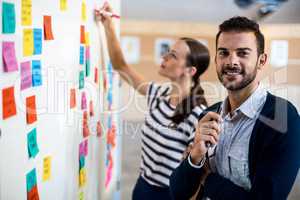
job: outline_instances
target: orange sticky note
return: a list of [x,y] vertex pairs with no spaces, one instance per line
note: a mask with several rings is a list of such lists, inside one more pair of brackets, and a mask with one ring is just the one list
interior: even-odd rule
[[97,124],[97,131],[96,129],[97,133],[97,136],[100,137],[101,137],[102,133],[102,129],[100,121],[98,121]]
[[36,105],[35,96],[33,95],[34,96],[27,97],[26,100],[26,118],[27,124],[31,124],[37,120],[36,109]]
[[84,111],[83,116],[83,137],[87,137],[91,134],[90,133],[88,125],[88,120],[87,111]]
[[51,16],[44,16],[44,39],[47,40],[53,40],[54,38],[52,31],[52,20]]
[[9,87],[2,90],[2,100],[3,120],[15,115],[16,115],[16,107],[14,93],[14,87],[12,86],[13,87]]
[[86,40],[85,39],[85,29],[84,25],[81,25],[80,28],[80,42],[81,44],[85,44]]
[[36,184],[27,194],[27,200],[39,200],[39,196],[37,186]]
[[90,116],[94,116],[94,111],[93,102],[94,101],[90,100],[89,107],[90,112]]
[[76,105],[76,92],[74,88],[72,90],[71,88],[70,95],[70,108],[74,108]]

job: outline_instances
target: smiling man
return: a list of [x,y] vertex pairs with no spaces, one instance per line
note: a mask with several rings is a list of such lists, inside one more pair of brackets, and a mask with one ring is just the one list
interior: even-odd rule
[[286,100],[273,95],[266,91],[259,83],[260,74],[266,63],[268,57],[264,51],[264,36],[260,31],[257,23],[244,17],[234,17],[223,22],[219,27],[219,31],[216,37],[216,54],[215,58],[216,68],[219,80],[227,90],[229,96],[222,102],[214,105],[207,110],[220,110],[219,113],[209,112],[200,119],[195,135],[194,143],[189,155],[173,173],[170,180],[170,190],[173,198],[183,200],[188,199],[195,194],[200,184],[201,188],[196,199],[247,199],[251,200],[260,199],[286,199],[294,183],[300,164],[300,119],[297,111],[293,105]]

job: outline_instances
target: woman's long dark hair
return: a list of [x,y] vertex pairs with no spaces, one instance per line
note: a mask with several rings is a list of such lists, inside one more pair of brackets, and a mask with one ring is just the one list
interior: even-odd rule
[[210,56],[207,47],[202,44],[198,41],[194,39],[190,38],[179,38],[183,41],[188,45],[190,52],[186,58],[186,67],[192,67],[192,66],[196,67],[197,71],[192,78],[194,83],[191,89],[190,95],[181,101],[176,107],[174,115],[171,119],[173,123],[178,124],[181,122],[190,114],[194,107],[202,105],[207,106],[207,102],[204,96],[204,91],[200,85],[200,75],[204,73],[208,67],[210,62]]

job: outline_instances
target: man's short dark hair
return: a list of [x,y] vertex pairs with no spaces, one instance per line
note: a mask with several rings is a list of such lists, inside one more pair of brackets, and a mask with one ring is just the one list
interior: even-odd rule
[[258,55],[264,53],[265,43],[264,37],[259,28],[259,24],[254,21],[249,19],[245,17],[239,16],[235,16],[237,17],[233,17],[225,21],[221,24],[219,26],[219,31],[216,36],[216,47],[217,47],[219,36],[220,36],[222,32],[232,32],[230,31],[237,32],[253,32],[255,35],[257,43],[257,49]]

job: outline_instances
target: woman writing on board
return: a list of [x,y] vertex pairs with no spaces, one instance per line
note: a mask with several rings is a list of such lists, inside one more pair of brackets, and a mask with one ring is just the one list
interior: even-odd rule
[[116,36],[111,15],[104,12],[113,12],[108,3],[105,3],[103,7],[99,10],[95,10],[95,14],[97,23],[102,23],[105,29],[109,54],[113,66],[127,82],[141,94],[146,96],[147,100],[148,110],[142,130],[142,158],[140,175],[133,191],[132,199],[136,200],[147,199],[166,200],[171,198],[169,194],[169,177],[172,172],[180,163],[184,152],[194,137],[195,124],[197,125],[199,116],[207,104],[205,99],[203,90],[199,83],[199,77],[208,67],[210,59],[208,49],[198,41],[190,38],[180,38],[164,56],[158,73],[162,76],[168,78],[171,83],[167,85],[159,85],[153,82],[147,83],[144,77],[128,65],[125,60],[118,40]]

